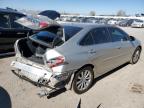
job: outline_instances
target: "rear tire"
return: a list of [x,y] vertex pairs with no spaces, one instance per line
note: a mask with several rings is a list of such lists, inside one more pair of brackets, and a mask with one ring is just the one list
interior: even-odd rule
[[136,64],[138,61],[140,57],[141,52],[141,48],[139,47],[137,47],[132,56],[130,63],[132,64]]
[[73,85],[72,86],[75,93],[80,94],[84,93],[84,92],[88,91],[88,90],[92,85],[94,78],[94,73],[92,68],[88,66],[89,67],[85,67],[80,70],[76,73],[73,81]]

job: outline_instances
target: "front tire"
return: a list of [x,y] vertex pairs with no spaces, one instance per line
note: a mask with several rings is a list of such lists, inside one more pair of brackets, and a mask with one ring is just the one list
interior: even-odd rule
[[73,89],[75,93],[80,94],[84,93],[84,92],[88,91],[88,90],[91,86],[93,82],[94,78],[94,73],[92,68],[90,67],[85,67],[83,68],[77,72],[74,78],[73,83]]
[[132,64],[136,64],[138,61],[140,57],[141,52],[141,48],[139,47],[137,47],[133,54],[133,55],[130,62]]

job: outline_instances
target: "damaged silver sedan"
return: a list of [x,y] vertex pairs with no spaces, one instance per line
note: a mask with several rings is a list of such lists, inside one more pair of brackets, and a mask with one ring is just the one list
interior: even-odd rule
[[21,77],[25,78],[29,81],[34,83],[38,85],[44,86],[51,89],[53,91],[66,87],[68,90],[72,87],[75,92],[79,94],[86,92],[91,86],[94,79],[95,78],[127,62],[134,64],[139,60],[142,48],[139,40],[135,39],[134,37],[130,36],[122,30],[116,27],[107,25],[85,24],[51,24],[44,28],[39,32],[33,35],[26,38],[21,39],[17,40],[15,44],[16,60],[11,63],[14,68],[14,73]]

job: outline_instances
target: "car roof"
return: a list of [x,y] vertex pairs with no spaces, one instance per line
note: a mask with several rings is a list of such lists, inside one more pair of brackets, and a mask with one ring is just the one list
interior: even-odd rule
[[18,10],[10,9],[4,9],[0,8],[0,13],[12,13],[24,15],[23,13],[16,11]]
[[73,23],[67,22],[69,23],[65,22],[67,23],[61,23],[63,24],[59,23],[63,26],[71,26],[83,28],[92,27],[92,28],[95,27],[113,27],[115,26],[106,24],[102,24],[88,23],[75,23],[71,22]]

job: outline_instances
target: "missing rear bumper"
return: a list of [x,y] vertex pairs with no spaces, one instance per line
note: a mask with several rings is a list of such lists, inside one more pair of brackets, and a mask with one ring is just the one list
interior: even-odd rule
[[[41,87],[41,90],[36,94],[40,97],[47,96],[47,97],[51,97],[51,93],[52,94],[61,89],[65,89],[65,87],[64,86],[60,86],[57,88],[52,87],[48,85],[45,85],[41,83],[32,81],[32,80],[28,78],[17,73],[16,70],[12,70],[13,74],[14,74],[21,79],[27,81],[33,85],[36,86]],[[18,70],[17,69],[17,71],[18,71]]]
[[45,89],[41,91],[43,92],[38,93],[40,97],[45,96],[43,95],[47,96],[52,93],[66,87],[67,88],[71,88],[69,87],[71,82],[71,77],[73,73],[73,71],[66,72],[62,74],[56,75],[55,75],[52,73],[48,71],[43,68],[39,68],[32,65],[25,64],[20,62],[14,61],[13,61],[11,65],[13,68],[12,72],[21,79],[27,81],[36,86],[43,88],[45,88]]

